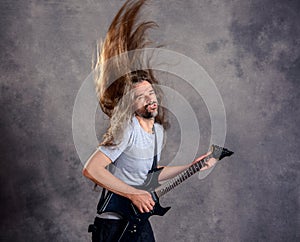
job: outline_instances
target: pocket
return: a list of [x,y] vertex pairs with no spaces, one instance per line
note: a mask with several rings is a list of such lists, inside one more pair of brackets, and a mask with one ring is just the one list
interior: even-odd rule
[[127,224],[127,221],[123,219],[115,220],[117,219],[107,219],[95,217],[94,225],[96,228],[95,236],[93,233],[93,242],[94,242],[94,238],[97,238],[97,242],[114,242],[119,240],[125,229]]

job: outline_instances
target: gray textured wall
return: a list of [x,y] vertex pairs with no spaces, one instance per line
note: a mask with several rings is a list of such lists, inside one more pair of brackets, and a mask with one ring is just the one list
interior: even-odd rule
[[[184,0],[169,1],[152,1],[145,16],[158,22],[160,29],[153,33],[154,39],[165,44],[167,48],[187,55],[202,65],[214,80],[221,93],[226,110],[228,125],[226,145],[236,151],[233,157],[219,164],[210,176],[201,182],[195,176],[163,199],[163,204],[172,206],[172,210],[162,218],[152,218],[157,241],[300,241],[299,183],[299,126],[300,30],[300,3],[296,0],[285,1],[259,0],[248,1],[236,0]],[[104,36],[109,23],[124,1],[114,0],[66,0],[62,1],[30,0],[2,0],[0,20],[1,74],[1,154],[1,218],[0,241],[89,241],[87,226],[93,219],[98,194],[91,191],[92,184],[81,176],[82,165],[74,148],[71,123],[73,104],[79,87],[90,71],[90,62],[96,38]],[[203,137],[199,153],[206,151],[209,138],[207,113],[203,112],[201,127]]]

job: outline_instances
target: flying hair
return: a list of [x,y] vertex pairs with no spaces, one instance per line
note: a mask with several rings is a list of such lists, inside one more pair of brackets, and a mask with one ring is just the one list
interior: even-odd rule
[[[109,28],[104,41],[97,43],[96,55],[93,61],[92,66],[95,76],[96,91],[100,106],[102,110],[110,119],[110,126],[106,132],[100,145],[109,146],[116,145],[121,139],[125,128],[131,120],[133,116],[132,107],[133,99],[131,91],[135,84],[145,80],[152,84],[160,105],[161,103],[163,94],[161,90],[158,86],[159,82],[155,79],[152,68],[142,69],[141,58],[139,50],[147,47],[152,43],[147,37],[147,30],[158,26],[154,21],[139,21],[139,14],[143,5],[148,1],[146,0],[127,0],[114,18]],[[166,128],[168,124],[165,118],[165,111],[163,107],[159,105],[158,115],[156,116],[155,121],[161,124]]]

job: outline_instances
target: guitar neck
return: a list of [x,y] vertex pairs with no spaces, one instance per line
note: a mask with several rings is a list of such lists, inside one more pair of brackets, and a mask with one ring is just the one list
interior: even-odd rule
[[158,197],[160,197],[162,196],[173,189],[187,179],[196,173],[202,168],[204,163],[212,157],[212,155],[209,155],[196,163],[192,165],[188,168],[167,182],[161,185],[155,189],[155,192]]

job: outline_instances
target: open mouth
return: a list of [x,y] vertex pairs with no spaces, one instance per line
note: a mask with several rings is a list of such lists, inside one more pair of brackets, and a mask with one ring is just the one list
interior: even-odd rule
[[148,104],[144,107],[149,110],[150,108],[151,111],[156,109],[158,105],[157,104],[156,102],[152,102]]
[[152,104],[148,106],[150,109],[156,109],[157,108],[157,104],[155,103]]

